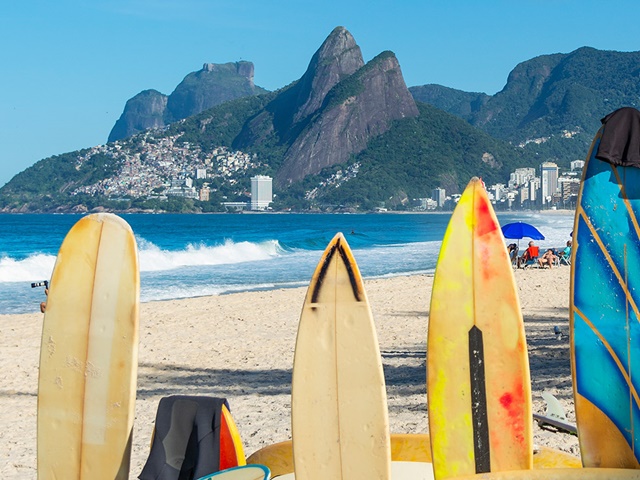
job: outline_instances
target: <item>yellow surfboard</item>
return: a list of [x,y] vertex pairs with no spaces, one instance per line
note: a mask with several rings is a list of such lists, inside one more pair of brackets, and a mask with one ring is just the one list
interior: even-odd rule
[[480,179],[473,178],[463,193],[446,230],[437,264],[432,293],[427,348],[428,410],[434,472],[437,479],[450,478],[477,473],[532,469],[532,417],[530,377],[524,327],[513,273],[500,227]]
[[38,413],[37,466],[39,479],[128,479],[136,387],[137,367],[139,289],[139,274],[136,244],[132,230],[124,220],[112,214],[93,214],[80,219],[68,233],[60,249],[51,279],[42,336],[38,392]]
[[527,470],[494,472],[456,477],[457,480],[640,480],[640,473],[638,470],[609,468],[577,468],[573,469],[559,468],[551,468],[547,469]]
[[[392,479],[400,478],[393,475],[393,466],[402,463],[419,463],[428,464],[428,470],[432,472],[430,439],[428,434],[391,434]],[[293,462],[292,441],[285,441],[264,447],[252,454],[247,460],[247,464],[263,464],[270,469],[274,478],[294,473]],[[544,447],[534,450],[533,459],[533,469],[539,469],[582,468],[582,464],[579,458],[562,451]]]
[[384,378],[375,327],[359,270],[343,235],[338,233],[327,247],[312,278],[302,311],[296,343],[292,383],[292,433],[295,476],[297,480],[323,479],[346,480],[389,479],[391,461],[387,404]]

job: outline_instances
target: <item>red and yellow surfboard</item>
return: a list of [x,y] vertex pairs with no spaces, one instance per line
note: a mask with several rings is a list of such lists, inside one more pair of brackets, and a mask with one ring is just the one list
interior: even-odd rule
[[431,302],[427,349],[428,407],[433,463],[436,478],[441,479],[477,473],[532,469],[532,415],[529,367],[523,321],[512,268],[499,224],[481,180],[473,178],[463,194],[453,214],[443,240],[435,275]]

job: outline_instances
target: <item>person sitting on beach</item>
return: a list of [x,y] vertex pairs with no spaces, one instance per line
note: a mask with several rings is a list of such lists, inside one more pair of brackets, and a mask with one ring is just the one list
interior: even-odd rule
[[528,247],[518,261],[518,268],[526,266],[527,262],[537,259],[539,252],[539,247],[534,245],[534,241],[529,241]]
[[551,248],[550,248],[539,258],[538,259],[538,263],[540,267],[541,268],[542,268],[546,265],[548,265],[550,269],[552,268],[557,258],[555,251]]
[[517,260],[518,250],[516,243],[512,243],[508,245],[508,252],[510,260],[512,264],[516,264]]
[[570,239],[568,242],[567,240],[566,246],[560,254],[559,257],[560,261],[569,264],[571,253],[572,243]]

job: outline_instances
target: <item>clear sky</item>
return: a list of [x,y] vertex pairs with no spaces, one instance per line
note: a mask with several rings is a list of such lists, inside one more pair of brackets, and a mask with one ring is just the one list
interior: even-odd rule
[[150,87],[168,95],[187,74],[200,69],[203,64],[249,60],[255,64],[255,84],[273,91],[301,77],[312,55],[336,26],[345,26],[357,40],[366,62],[385,49],[393,51],[399,59],[407,86],[435,83],[459,89],[494,94],[503,88],[509,73],[518,63],[542,54],[567,53],[585,45],[604,50],[640,51],[640,1],[632,0],[272,0],[23,0],[2,2],[0,16],[0,187],[21,171],[42,158],[104,143],[128,99]]

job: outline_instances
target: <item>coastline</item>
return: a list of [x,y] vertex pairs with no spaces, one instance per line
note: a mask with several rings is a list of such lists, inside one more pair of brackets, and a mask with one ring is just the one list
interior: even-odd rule
[[[424,214],[451,215],[454,210],[424,211],[403,211],[399,210],[383,211],[368,210],[349,212],[351,211],[338,211],[328,212],[307,210],[309,211],[254,211],[250,210],[219,212],[215,211],[209,212],[198,211],[182,212],[173,212],[162,210],[129,209],[125,210],[118,210],[99,208],[88,211],[33,211],[25,212],[0,210],[0,215],[73,215],[82,216],[93,213],[101,213],[105,212],[117,214],[117,215],[126,214],[160,215],[164,214],[173,215],[236,215],[240,214],[247,215],[274,215],[307,214],[313,215],[324,214],[352,215],[357,214]],[[576,210],[570,209],[551,209],[529,210],[519,209],[521,210],[496,210],[496,214],[507,214],[516,215],[520,213],[531,214],[547,214],[574,215]]]
[[[137,478],[147,458],[158,402],[163,396],[181,394],[226,397],[240,432],[247,456],[266,445],[290,439],[290,381],[298,319],[307,287],[298,287],[144,303],[140,310],[139,371],[130,478]],[[433,275],[415,275],[366,280],[365,285],[376,325],[386,380],[391,431],[395,433],[424,433],[428,431],[426,404],[426,340]],[[38,368],[42,315],[34,314],[0,315],[0,365],[6,373],[0,396],[0,451],[4,461],[1,471],[3,478],[36,478],[36,423]],[[544,413],[543,390],[550,390],[564,406],[570,421],[574,421],[568,332],[569,290],[569,267],[560,267],[550,270],[529,269],[514,271],[525,323],[530,361],[534,413]],[[544,431],[534,425],[535,445],[552,447],[578,455],[577,437]],[[552,331],[557,325],[565,335],[559,340]]]

